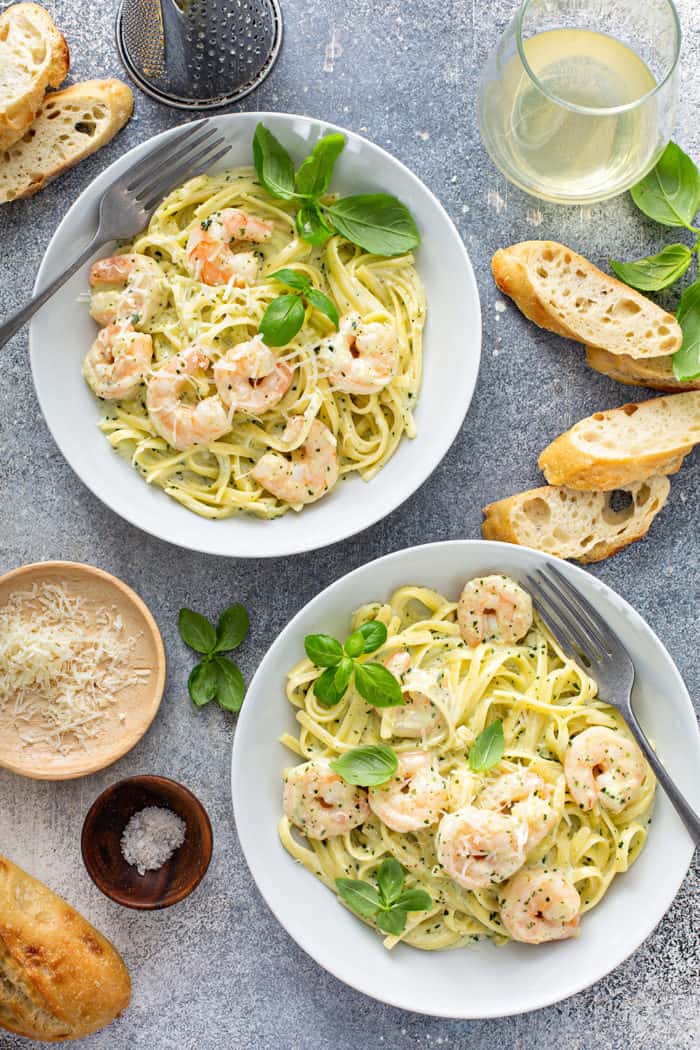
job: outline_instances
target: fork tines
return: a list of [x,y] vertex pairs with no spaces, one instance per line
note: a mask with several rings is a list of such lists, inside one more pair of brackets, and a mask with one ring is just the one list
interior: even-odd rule
[[166,193],[180,183],[206,170],[222,158],[228,151],[224,136],[214,127],[208,117],[188,125],[161,147],[148,155],[129,172],[124,188],[147,210],[151,210]]

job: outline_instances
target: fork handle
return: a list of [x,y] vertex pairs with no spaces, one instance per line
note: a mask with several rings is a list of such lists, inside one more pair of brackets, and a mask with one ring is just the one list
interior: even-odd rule
[[31,299],[29,303],[14,314],[0,326],[0,347],[4,346],[15,334],[54,293],[81,267],[104,242],[104,238],[97,233],[76,259],[41,291]]
[[630,706],[628,710],[628,724],[634,736],[667,795],[687,829],[696,847],[700,847],[700,817],[677,787],[672,778],[650,744]]

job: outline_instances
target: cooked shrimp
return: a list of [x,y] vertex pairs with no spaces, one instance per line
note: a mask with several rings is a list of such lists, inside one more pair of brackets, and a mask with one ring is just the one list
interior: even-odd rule
[[542,777],[528,770],[503,774],[488,783],[478,796],[477,803],[481,808],[508,814],[525,823],[528,829],[528,834],[525,849],[526,853],[538,845],[557,823],[556,814],[550,803],[551,789]]
[[114,324],[101,329],[95,341],[85,357],[83,365],[83,376],[98,397],[110,400],[119,400],[127,398],[135,394],[148,371],[152,357],[153,349],[151,336],[134,330],[132,326],[123,326]]
[[207,369],[210,363],[207,355],[194,346],[172,356],[152,376],[147,386],[146,404],[149,417],[159,434],[175,449],[186,450],[197,444],[206,444],[216,440],[232,429],[228,414],[220,398],[216,394],[190,403],[182,397],[195,391],[197,373]]
[[273,351],[266,346],[259,334],[254,339],[240,344],[227,351],[214,365],[213,372],[219,395],[222,401],[236,412],[253,415],[259,415],[277,405],[289,388],[294,371],[284,362],[278,361]]
[[[291,451],[289,459],[277,452],[269,452],[263,455],[251,471],[251,475],[260,485],[279,499],[292,504],[308,504],[316,501],[333,488],[339,476],[338,458],[335,438],[331,431],[318,420],[314,420],[307,437],[299,446]],[[283,435],[283,440],[290,443],[297,440],[306,423],[303,417],[298,416],[289,421]]]
[[519,641],[531,628],[533,617],[532,602],[530,596],[514,580],[500,574],[470,579],[465,585],[460,596],[458,608],[458,619],[461,636],[468,645],[475,647],[482,642],[489,641],[510,644]]
[[393,327],[387,323],[363,323],[358,313],[350,313],[341,318],[338,332],[322,341],[318,357],[330,384],[334,389],[354,394],[370,394],[378,392],[389,383],[396,373],[398,365],[398,344]]
[[323,839],[344,834],[363,823],[370,813],[365,789],[347,783],[332,770],[328,759],[319,758],[307,762],[286,771],[284,778],[283,806],[285,815],[310,838]]
[[410,670],[410,654],[405,650],[399,650],[384,660],[384,666],[400,681],[404,700],[404,704],[383,709],[382,715],[382,735],[390,735],[409,738],[420,738],[424,740],[433,733],[438,731],[443,721],[442,713],[433,701],[436,692],[446,693],[440,683],[441,672],[424,670],[419,668]]
[[501,892],[501,919],[509,937],[521,942],[535,944],[568,938],[574,935],[578,927],[581,904],[580,897],[574,885],[561,874],[540,869],[525,869],[516,875]]
[[451,814],[442,817],[436,839],[438,861],[450,876],[460,885],[468,889],[484,888],[508,878],[524,864],[528,830],[527,824],[509,815],[468,805]]
[[232,283],[239,288],[256,282],[259,270],[259,260],[254,252],[237,252],[232,249],[234,245],[246,242],[263,243],[271,237],[273,230],[273,223],[232,208],[227,208],[194,225],[188,239],[186,251],[188,265],[194,276],[204,284],[217,285]]
[[613,813],[619,813],[639,797],[647,769],[645,761],[636,743],[623,735],[603,726],[592,726],[574,737],[564,757],[564,772],[569,790],[575,802],[584,810],[591,810],[596,802]]
[[146,327],[156,311],[167,304],[167,288],[164,276],[157,263],[149,257],[138,253],[130,253],[97,260],[91,267],[89,282],[93,290],[90,311],[92,317],[101,325],[110,325],[118,322],[129,323],[135,327]]
[[448,803],[446,785],[435,764],[433,756],[428,751],[414,751],[400,754],[397,772],[387,784],[369,789],[369,806],[378,818],[392,830],[399,832],[408,832],[431,826],[439,820]]

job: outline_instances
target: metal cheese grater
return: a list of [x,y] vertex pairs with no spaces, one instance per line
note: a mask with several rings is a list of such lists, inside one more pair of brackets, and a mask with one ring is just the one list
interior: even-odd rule
[[117,16],[116,37],[120,57],[128,73],[142,90],[159,101],[171,106],[193,110],[214,108],[231,103],[248,94],[264,80],[276,60],[282,42],[282,17],[278,0],[122,0]]

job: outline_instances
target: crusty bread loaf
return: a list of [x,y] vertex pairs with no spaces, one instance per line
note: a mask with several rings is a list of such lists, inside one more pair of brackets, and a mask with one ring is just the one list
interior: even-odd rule
[[69,67],[69,52],[65,41],[47,11],[35,3],[17,3],[6,9],[0,16],[0,151],[5,150],[22,136],[34,119],[42,103],[47,87],[58,87],[66,77]]
[[700,377],[691,381],[679,381],[674,375],[671,357],[667,356],[657,358],[635,359],[627,355],[612,354],[599,348],[586,347],[586,362],[593,369],[627,385],[641,386],[666,392],[679,392],[685,390],[700,390]]
[[130,998],[130,980],[126,966],[110,942],[60,897],[7,859],[0,856],[0,1026],[29,1038],[50,1042],[80,1038],[108,1025],[128,1005]]
[[575,559],[583,563],[597,562],[606,558],[644,536],[656,515],[665,504],[671,485],[665,476],[655,476],[626,488],[626,501],[621,493],[601,492],[583,492],[562,487],[544,486],[493,503],[484,508],[483,537],[490,540],[498,540],[530,547],[566,559]]
[[92,80],[47,95],[38,116],[22,138],[0,156],[0,203],[33,195],[51,180],[106,144],[123,126],[132,114],[133,98],[130,88],[118,80]]
[[564,245],[549,241],[527,241],[497,251],[492,260],[493,275],[499,289],[512,298],[523,313],[538,325],[568,338],[618,354],[639,358],[658,357],[676,352],[682,344],[682,331],[675,318],[638,292],[596,268],[593,264]]
[[587,491],[598,490],[608,491],[645,480],[655,474],[672,474],[679,469],[684,457],[700,439],[700,390],[665,396],[596,413],[576,424],[550,444],[541,454],[538,463],[549,483]]

